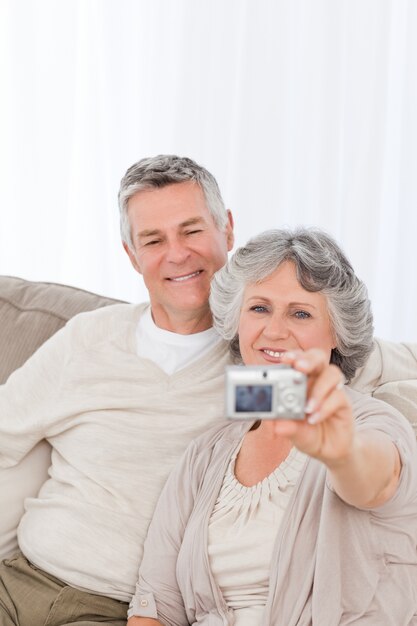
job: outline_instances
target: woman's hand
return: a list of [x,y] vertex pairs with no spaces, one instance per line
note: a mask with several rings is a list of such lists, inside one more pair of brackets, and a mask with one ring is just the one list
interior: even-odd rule
[[398,449],[385,433],[371,429],[358,432],[355,430],[353,414],[350,402],[343,388],[343,376],[339,368],[328,363],[324,352],[315,349],[303,352],[287,353],[281,360],[308,375],[308,388],[305,420],[275,421],[275,433],[289,438],[296,447],[310,456],[321,460],[328,468],[332,485],[339,497],[349,504],[363,508],[376,508],[392,497],[397,487],[401,469],[401,462]]
[[346,460],[352,452],[354,437],[354,421],[350,402],[343,389],[344,378],[340,369],[336,366],[328,363],[327,355],[319,349],[313,349],[303,352],[285,353],[281,361],[308,375],[308,388],[305,420],[276,420],[275,425],[275,433],[288,437],[298,449],[330,466]]

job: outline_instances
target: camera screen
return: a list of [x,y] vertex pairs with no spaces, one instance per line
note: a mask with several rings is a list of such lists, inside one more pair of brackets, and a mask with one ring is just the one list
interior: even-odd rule
[[271,412],[272,408],[272,385],[236,385],[235,408],[235,412]]

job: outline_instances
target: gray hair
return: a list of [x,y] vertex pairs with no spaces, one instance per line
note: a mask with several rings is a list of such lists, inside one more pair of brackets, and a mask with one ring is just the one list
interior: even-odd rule
[[158,155],[158,156],[142,159],[130,167],[122,179],[118,196],[120,215],[120,228],[122,240],[132,249],[131,231],[128,216],[128,202],[133,195],[140,191],[161,188],[172,184],[191,181],[199,185],[202,190],[210,213],[219,229],[225,229],[227,222],[227,214],[217,181],[211,173],[191,159],[174,155]]
[[284,262],[289,261],[294,263],[298,280],[303,288],[311,292],[320,292],[326,297],[329,315],[337,346],[332,351],[331,362],[339,366],[348,382],[352,379],[357,369],[364,364],[372,349],[373,329],[373,320],[370,303],[365,285],[355,274],[350,263],[336,242],[326,233],[317,229],[299,228],[293,231],[287,229],[267,231],[253,238],[244,246],[239,248],[224,267],[215,274],[211,286],[210,304],[215,326],[222,337],[231,341],[230,348],[232,354],[237,360],[241,358],[239,348],[238,325],[245,286],[264,280]]

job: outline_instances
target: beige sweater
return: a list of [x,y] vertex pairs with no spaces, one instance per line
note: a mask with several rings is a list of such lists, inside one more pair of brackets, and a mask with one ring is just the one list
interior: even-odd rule
[[225,344],[218,345],[202,359],[169,377],[150,361],[136,355],[135,330],[143,306],[115,305],[95,312],[79,315],[45,344],[0,390],[0,465],[6,466],[18,461],[36,442],[45,437],[52,445],[52,464],[50,478],[42,488],[38,498],[29,500],[18,531],[19,544],[23,552],[34,564],[71,585],[128,602],[133,594],[146,531],[156,502],[167,475],[189,441],[214,423],[219,422],[223,413],[222,376],[229,355]]

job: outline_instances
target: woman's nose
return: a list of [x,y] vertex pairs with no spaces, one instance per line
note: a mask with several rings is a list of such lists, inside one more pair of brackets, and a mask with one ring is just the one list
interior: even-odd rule
[[275,339],[284,338],[288,337],[289,331],[289,326],[287,321],[280,315],[275,315],[270,317],[264,329],[264,335],[270,339]]

